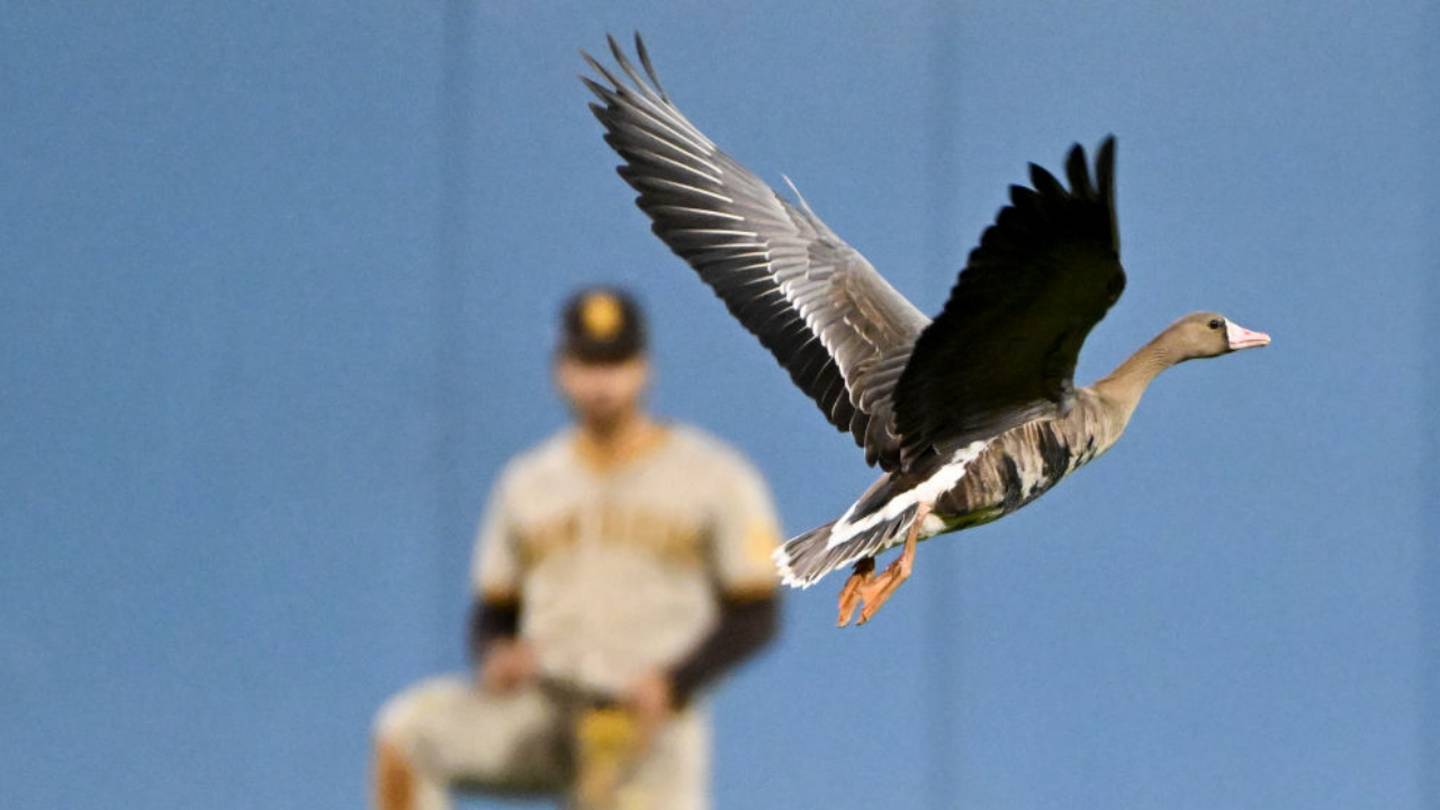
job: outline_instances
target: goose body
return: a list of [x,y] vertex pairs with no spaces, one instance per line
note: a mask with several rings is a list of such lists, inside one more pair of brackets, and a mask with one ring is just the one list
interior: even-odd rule
[[919,527],[917,541],[991,522],[1014,512],[1043,495],[1071,473],[1103,454],[1118,440],[1123,429],[1100,396],[1088,388],[1077,392],[1075,406],[1063,417],[1037,419],[958,449],[948,457],[934,457],[929,465],[901,473],[887,473],[877,480],[839,519],[790,540],[775,553],[784,584],[808,588],[827,573],[903,543],[920,503],[928,500],[934,506]]
[[[1076,389],[1072,378],[1083,341],[1125,289],[1114,203],[1114,138],[1103,141],[1092,166],[1079,144],[1066,155],[1064,182],[1032,163],[1029,186],[1011,185],[1009,199],[970,255],[944,307],[932,322],[897,291],[860,254],[826,226],[798,194],[791,203],[717,147],[677,109],[661,85],[639,35],[635,42],[643,77],[612,37],[608,45],[623,78],[582,52],[599,79],[581,78],[600,101],[590,107],[606,130],[606,141],[624,160],[618,172],[639,194],[635,202],[652,219],[652,231],[700,275],[743,326],[756,335],[835,428],[849,433],[883,475],[836,520],[791,539],[774,554],[781,579],[791,586],[808,587],[832,570],[854,566],[838,600],[842,626],[859,606],[863,624],[909,576],[920,540],[999,519],[1033,501],[1118,441],[1145,389],[1158,373],[1177,363],[1267,344],[1270,339],[1214,313],[1196,313],[1179,319],[1092,387]],[[883,572],[874,572],[874,556],[899,544],[905,551]]]

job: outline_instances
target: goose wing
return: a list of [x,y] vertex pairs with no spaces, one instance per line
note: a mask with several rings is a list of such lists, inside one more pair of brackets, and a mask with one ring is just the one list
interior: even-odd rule
[[1114,202],[1114,138],[1109,137],[1098,150],[1093,183],[1083,148],[1075,144],[1065,164],[1069,190],[1044,168],[1030,164],[1031,188],[1011,186],[1010,203],[1002,209],[970,255],[941,314],[924,329],[894,390],[894,407],[904,460],[986,438],[1033,419],[1067,412],[1074,397],[1073,375],[1082,342],[1124,290],[1125,275],[1121,265]]
[[608,132],[604,139],[625,161],[617,171],[639,193],[637,204],[653,221],[652,231],[701,276],[734,315],[767,348],[837,429],[850,432],[866,453],[867,461],[889,469],[898,463],[900,440],[894,426],[891,395],[904,370],[912,345],[929,320],[887,282],[860,253],[836,236],[798,196],[794,205],[722,151],[681,113],[662,88],[638,34],[635,46],[645,73],[643,78],[612,37],[609,48],[627,82],[582,51],[597,78],[581,77],[600,102],[589,106]]

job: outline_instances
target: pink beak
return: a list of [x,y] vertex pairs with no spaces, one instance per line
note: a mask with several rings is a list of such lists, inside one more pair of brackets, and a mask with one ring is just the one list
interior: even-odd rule
[[1255,347],[1262,347],[1268,345],[1271,341],[1270,335],[1260,332],[1250,330],[1227,320],[1226,324],[1227,338],[1230,351]]

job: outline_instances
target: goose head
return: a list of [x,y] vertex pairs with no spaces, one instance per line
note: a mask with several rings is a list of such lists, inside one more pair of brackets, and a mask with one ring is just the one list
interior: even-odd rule
[[1269,335],[1240,326],[1219,313],[1211,312],[1196,312],[1183,317],[1166,329],[1159,337],[1158,342],[1164,353],[1175,362],[1219,356],[1243,349],[1262,347],[1271,343]]

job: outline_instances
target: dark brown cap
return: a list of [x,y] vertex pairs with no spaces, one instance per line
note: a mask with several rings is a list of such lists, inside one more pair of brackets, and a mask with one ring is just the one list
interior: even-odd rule
[[559,348],[563,355],[588,363],[619,363],[644,353],[646,340],[643,314],[634,299],[624,290],[611,287],[593,287],[580,290],[567,301],[562,314],[562,331]]

